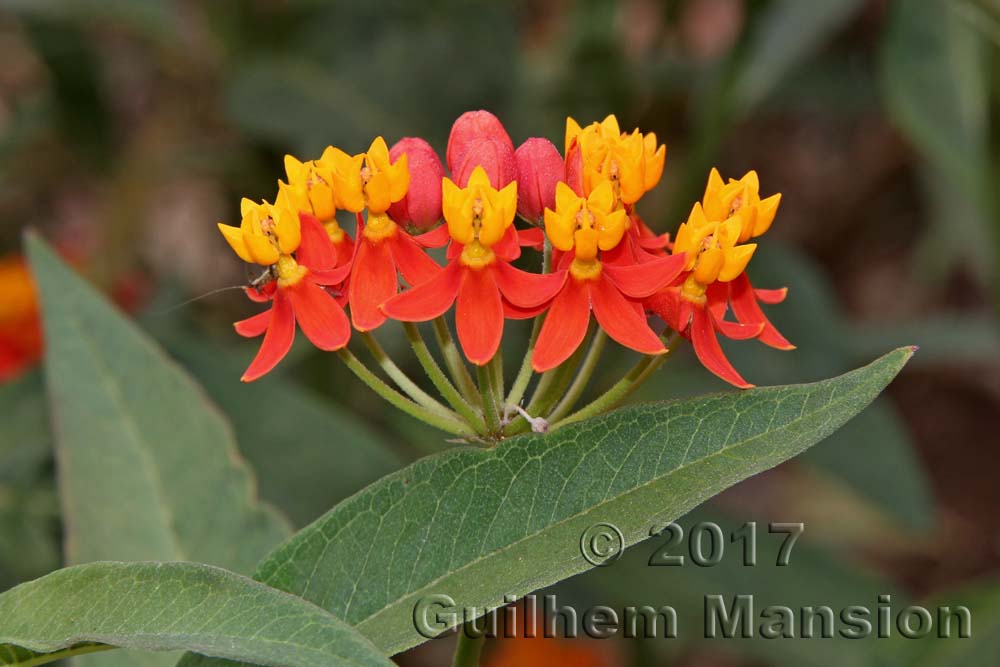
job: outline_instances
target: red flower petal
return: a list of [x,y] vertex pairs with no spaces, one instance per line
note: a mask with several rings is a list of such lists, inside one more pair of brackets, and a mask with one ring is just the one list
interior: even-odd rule
[[552,300],[555,295],[559,292],[566,280],[567,272],[560,272],[545,274],[535,274],[517,269],[506,262],[501,261],[494,264],[495,277],[497,284],[505,298],[517,307],[524,308],[532,308],[540,306]]
[[461,265],[453,261],[429,280],[418,285],[391,298],[381,306],[381,310],[390,318],[401,321],[425,321],[443,315],[453,304],[459,292],[462,274]]
[[296,258],[299,263],[313,270],[320,271],[334,268],[337,264],[338,253],[326,230],[316,217],[308,213],[300,212],[299,216],[301,228],[301,242],[296,254]]
[[251,287],[245,287],[244,292],[251,301],[259,303],[264,303],[268,302],[273,298],[276,288],[276,282],[272,280],[259,289]]
[[448,243],[451,239],[447,224],[441,224],[434,230],[412,237],[418,244],[426,248],[437,248],[442,247]]
[[670,255],[639,264],[625,265],[604,264],[603,269],[621,292],[631,297],[640,299],[648,297],[667,286],[682,272],[687,256],[683,254]]
[[332,297],[317,285],[307,280],[302,280],[287,290],[293,309],[295,318],[306,337],[319,349],[327,351],[334,351],[344,347],[349,340],[351,332],[350,324],[343,310]]
[[492,246],[492,249],[500,260],[513,261],[520,257],[521,253],[521,248],[518,239],[518,232],[512,224],[507,229],[499,242]]
[[261,346],[256,356],[241,378],[242,382],[250,382],[259,378],[274,368],[288,352],[294,340],[295,328],[295,320],[291,304],[287,296],[282,290],[278,290],[275,295],[271,311],[271,320]]
[[350,264],[344,264],[333,269],[325,270],[310,270],[305,279],[319,285],[328,286],[337,285],[344,282],[349,276],[352,268]]
[[349,300],[353,325],[358,331],[368,331],[383,325],[387,316],[378,308],[397,293],[398,284],[396,267],[388,243],[373,243],[362,236],[356,244],[356,252],[350,277]]
[[694,308],[691,329],[691,338],[696,355],[703,365],[709,370],[725,381],[739,388],[749,388],[753,386],[745,381],[728,361],[717,339],[712,320],[706,309],[702,308]]
[[339,242],[334,243],[337,253],[337,266],[349,264],[353,258],[354,252],[354,241],[345,230]]
[[757,298],[761,302],[772,305],[783,302],[787,296],[788,288],[773,289],[755,289],[754,291]]
[[234,323],[234,327],[237,333],[243,337],[252,338],[264,334],[268,327],[271,319],[271,308],[248,318]]
[[493,273],[485,270],[474,270],[463,267],[460,286],[457,298],[456,321],[457,334],[463,350],[468,360],[477,365],[484,365],[492,359],[500,345],[503,331],[503,310],[500,292],[494,280]]
[[717,319],[713,317],[715,329],[724,336],[733,340],[746,340],[758,337],[764,329],[764,323],[750,324],[746,324]]
[[645,318],[636,308],[634,303],[626,299],[606,276],[602,275],[599,279],[590,283],[590,289],[593,311],[599,323],[609,336],[624,346],[645,354],[657,354],[665,351],[662,341],[648,325]]
[[[763,323],[763,328],[758,338],[762,343],[778,349],[790,350],[796,347],[781,335],[760,309],[755,297],[755,292],[750,283],[748,277],[745,272],[729,283],[730,300],[735,316],[741,323],[752,324]],[[774,290],[782,292],[787,290]]]
[[650,296],[645,303],[648,308],[666,322],[669,327],[676,331],[682,331],[686,328],[687,322],[682,323],[680,315],[681,311],[681,299],[676,289],[667,289]]
[[506,299],[502,299],[504,314],[505,319],[518,320],[532,319],[545,311],[549,305],[548,303],[531,308],[522,308],[513,304]]
[[553,301],[542,327],[531,358],[532,367],[537,372],[544,372],[561,364],[573,354],[584,339],[590,319],[591,304],[588,284],[571,278],[566,280],[562,289]]
[[536,227],[525,229],[521,229],[517,231],[519,245],[526,247],[530,247],[541,252],[544,248],[544,234],[543,229]]
[[390,247],[396,266],[404,278],[411,286],[420,284],[429,280],[441,271],[441,267],[430,257],[412,237],[405,233],[402,229],[398,229],[396,234],[389,241]]

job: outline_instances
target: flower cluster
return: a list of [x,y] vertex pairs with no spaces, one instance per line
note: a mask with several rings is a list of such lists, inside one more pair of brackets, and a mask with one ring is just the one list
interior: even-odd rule
[[[522,422],[542,428],[530,408],[565,418],[566,401],[534,400],[526,413],[519,404],[533,372],[543,374],[535,394],[556,386],[572,396],[592,360],[580,360],[589,334],[594,337],[587,356],[598,355],[606,337],[646,356],[640,375],[679,338],[690,339],[703,366],[737,387],[750,386],[725,358],[716,336],[752,338],[783,350],[792,347],[764,316],[759,304],[781,302],[785,290],[754,290],[744,271],[757,245],[749,241],[768,231],[781,196],[760,197],[756,172],[725,182],[713,168],[704,196],[674,236],[655,233],[637,213],[635,204],[661,180],[666,150],[653,133],[622,132],[614,115],[584,127],[568,118],[563,154],[546,138],[529,138],[516,149],[500,120],[484,110],[465,113],[453,125],[446,152],[447,172],[435,150],[421,138],[403,138],[391,148],[378,136],[364,153],[352,155],[332,146],[310,162],[285,157],[286,181],[279,181],[274,203],[242,201],[240,227],[219,225],[226,240],[241,259],[266,268],[247,292],[252,300],[271,303],[268,310],[235,324],[240,335],[265,337],[243,380],[255,380],[272,369],[290,349],[297,325],[319,349],[338,351],[368,384],[402,405],[468,424],[475,432],[508,433],[510,411],[522,411]],[[447,409],[407,380],[370,335],[389,319],[403,322],[426,371],[454,410]],[[522,370],[506,400],[493,396],[504,387],[497,359],[506,320],[535,319],[536,324]],[[345,349],[354,330],[363,335],[383,369],[410,398],[398,396]],[[452,377],[446,378],[427,351],[413,323],[432,320]],[[478,368],[480,393],[469,396],[475,384],[454,348],[444,316],[453,308],[458,342],[465,359]],[[530,272],[516,266],[525,251],[543,253],[542,272]],[[664,337],[650,318],[661,318],[673,333]],[[340,226],[353,218],[353,231]],[[500,421],[490,425],[491,408]]]

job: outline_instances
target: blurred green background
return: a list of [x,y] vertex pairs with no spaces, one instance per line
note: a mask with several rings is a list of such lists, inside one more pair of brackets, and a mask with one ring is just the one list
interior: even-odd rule
[[[0,13],[0,256],[19,252],[21,229],[36,227],[128,310],[200,381],[235,425],[241,449],[257,473],[261,493],[301,527],[353,491],[414,458],[450,446],[437,435],[386,409],[331,358],[299,345],[277,374],[248,387],[237,381],[256,344],[237,340],[228,324],[255,311],[235,290],[174,308],[188,298],[247,279],[214,226],[238,221],[238,197],[272,198],[285,152],[310,159],[330,143],[361,152],[373,137],[424,136],[442,152],[452,120],[465,110],[487,108],[504,120],[516,144],[538,134],[561,146],[566,115],[585,123],[615,112],[625,127],[654,131],[668,149],[664,180],[639,206],[658,231],[673,231],[701,191],[711,165],[736,178],[752,167],[760,173],[763,194],[783,193],[781,211],[749,269],[756,286],[790,286],[789,300],[767,312],[798,349],[784,354],[751,342],[726,346],[745,377],[761,385],[815,380],[842,372],[900,344],[920,344],[921,350],[887,394],[857,420],[798,460],[741,484],[697,512],[699,521],[803,521],[807,528],[789,568],[759,567],[649,568],[650,545],[613,566],[557,586],[558,593],[586,604],[668,604],[697,615],[704,594],[764,592],[777,604],[875,604],[875,595],[892,592],[900,599],[984,599],[970,643],[705,641],[691,631],[672,641],[615,641],[514,649],[499,641],[488,647],[490,664],[741,666],[745,665],[1000,664],[1000,586],[1000,485],[996,450],[1000,442],[1000,271],[1000,201],[997,190],[1000,5],[996,0],[564,0],[549,2],[388,2],[116,0],[4,0]],[[59,566],[61,531],[42,382],[31,371],[0,386],[0,590]],[[645,400],[725,389],[684,351],[641,392]],[[409,665],[447,662],[444,639],[400,659]],[[401,333],[389,324],[379,336],[406,361]],[[621,352],[607,362],[605,387],[628,361]],[[516,364],[518,328],[514,326],[507,363]]]

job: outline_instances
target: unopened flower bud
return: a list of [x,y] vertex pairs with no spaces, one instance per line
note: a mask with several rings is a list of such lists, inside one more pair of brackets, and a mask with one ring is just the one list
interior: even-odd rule
[[390,151],[390,159],[393,164],[406,154],[410,175],[410,184],[406,195],[399,201],[392,204],[388,211],[391,218],[398,223],[424,229],[431,227],[442,217],[442,179],[445,175],[443,166],[435,150],[423,138],[407,137],[395,143]]
[[497,117],[485,110],[465,112],[455,121],[450,134],[446,153],[446,160],[455,182],[461,187],[465,187],[476,166],[482,166],[489,177],[494,188],[502,188],[514,180],[516,176],[513,142]]
[[545,208],[555,209],[556,184],[561,181],[565,181],[566,174],[565,163],[557,148],[548,139],[533,137],[526,140],[515,152],[518,187],[518,213],[536,224],[542,220]]

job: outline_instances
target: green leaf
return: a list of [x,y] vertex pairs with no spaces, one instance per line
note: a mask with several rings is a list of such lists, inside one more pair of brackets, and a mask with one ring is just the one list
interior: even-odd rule
[[101,562],[63,569],[0,594],[0,665],[36,665],[70,655],[122,647],[151,651],[192,650],[202,654],[283,667],[344,666],[391,666],[366,639],[340,620],[312,604],[226,570],[195,563],[135,563]]
[[924,254],[940,264],[942,257],[949,261],[971,260],[981,274],[991,275],[996,249],[994,232],[990,225],[997,205],[989,149],[989,46],[970,18],[962,13],[960,4],[943,0],[925,0],[917,3],[894,2],[881,55],[882,77],[887,106],[893,121],[927,160],[929,167],[925,189],[936,202],[935,226],[926,242]]
[[[402,467],[403,462],[382,436],[349,410],[276,373],[261,381],[247,384],[239,380],[249,358],[242,348],[230,349],[190,332],[179,326],[158,323],[151,316],[148,321],[154,334],[170,354],[188,368],[209,395],[231,419],[243,454],[256,471],[260,471],[260,494],[287,514],[297,526],[302,526],[314,520],[332,506],[377,479]],[[271,413],[282,418],[262,418],[257,406],[268,406]]]
[[863,4],[860,0],[829,0],[817,3],[798,0],[778,0],[769,4],[757,20],[745,55],[741,59],[741,71],[734,90],[737,113],[746,114],[773,90],[786,74],[806,62],[809,56],[822,48],[832,35],[852,18]]
[[242,571],[250,571],[256,558],[289,532],[286,522],[273,510],[256,502],[253,478],[238,454],[229,426],[193,381],[173,364],[145,336],[62,263],[40,239],[28,235],[26,245],[41,297],[47,350],[45,371],[56,438],[56,453],[67,534],[67,558],[72,563],[111,559],[132,560],[194,560]]
[[828,435],[872,402],[913,354],[905,347],[840,377],[811,384],[751,390],[673,402],[630,407],[544,435],[520,436],[489,450],[464,448],[426,458],[366,488],[290,539],[262,563],[256,575],[261,581],[311,600],[355,626],[390,655],[425,641],[414,625],[414,606],[430,594],[448,594],[462,607],[493,608],[505,603],[505,596],[522,595],[591,568],[580,549],[581,534],[597,522],[615,523],[628,546],[648,537],[651,526],[675,519],[732,484],[787,460]]

